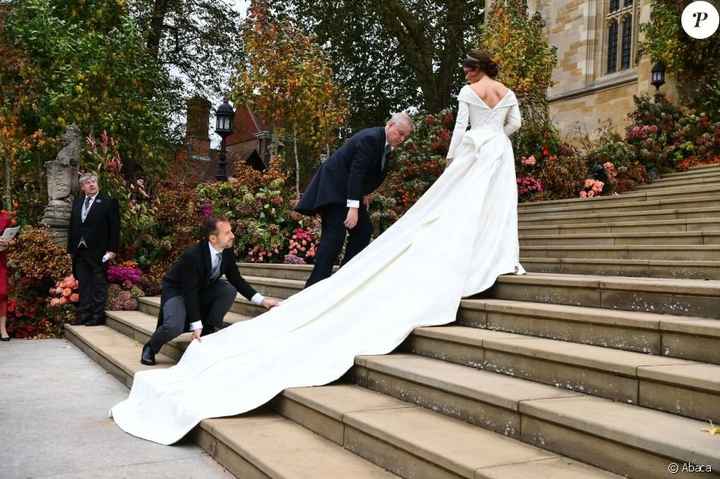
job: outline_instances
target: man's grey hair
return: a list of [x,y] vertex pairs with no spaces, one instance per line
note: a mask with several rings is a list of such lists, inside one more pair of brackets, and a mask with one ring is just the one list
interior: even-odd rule
[[90,180],[94,180],[97,181],[98,179],[97,175],[93,173],[85,173],[80,176],[79,180],[79,184],[82,185],[86,182]]
[[412,132],[414,129],[414,124],[411,118],[405,111],[401,112],[393,113],[388,123],[394,123],[392,124],[403,123],[409,127]]

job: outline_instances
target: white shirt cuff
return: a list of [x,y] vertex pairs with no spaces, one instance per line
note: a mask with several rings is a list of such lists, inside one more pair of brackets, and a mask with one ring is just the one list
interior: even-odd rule
[[261,305],[265,298],[261,293],[256,293],[251,299],[252,304]]
[[202,327],[202,322],[200,321],[196,321],[192,323],[191,324],[191,330],[193,331],[200,330],[204,327]]
[[347,207],[350,208],[359,208],[360,206],[360,201],[358,200],[352,200],[348,199],[347,202]]

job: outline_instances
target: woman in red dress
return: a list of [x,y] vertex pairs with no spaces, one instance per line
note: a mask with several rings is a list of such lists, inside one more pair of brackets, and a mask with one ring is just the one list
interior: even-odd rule
[[[6,257],[6,251],[10,242],[0,240],[0,340],[8,342],[10,338],[6,329],[8,294],[8,279]],[[9,226],[11,226],[11,217],[9,213],[4,210],[0,212],[0,235]]]

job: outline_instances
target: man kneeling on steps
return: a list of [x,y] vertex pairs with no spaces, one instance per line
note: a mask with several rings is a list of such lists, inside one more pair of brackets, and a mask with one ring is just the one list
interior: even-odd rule
[[[196,245],[187,249],[173,265],[163,278],[161,303],[157,329],[142,350],[141,364],[155,365],[155,356],[160,350],[162,346],[184,332],[192,330],[193,340],[200,340],[201,335],[210,334],[222,328],[224,317],[233,304],[238,292],[253,303],[269,309],[279,304],[278,299],[266,298],[246,282],[239,273],[232,247],[234,238],[229,221],[224,218],[208,218],[204,225],[204,239]],[[220,279],[224,274],[228,281]]]

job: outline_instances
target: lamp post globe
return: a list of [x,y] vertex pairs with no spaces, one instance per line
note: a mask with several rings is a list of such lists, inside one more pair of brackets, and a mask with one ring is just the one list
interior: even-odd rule
[[220,154],[218,164],[218,171],[216,177],[217,180],[222,181],[227,181],[228,178],[227,173],[226,148],[226,139],[233,131],[233,124],[235,111],[229,103],[228,99],[224,97],[223,103],[219,105],[216,111],[216,126],[215,130],[217,134],[221,136],[222,141],[221,142]]

